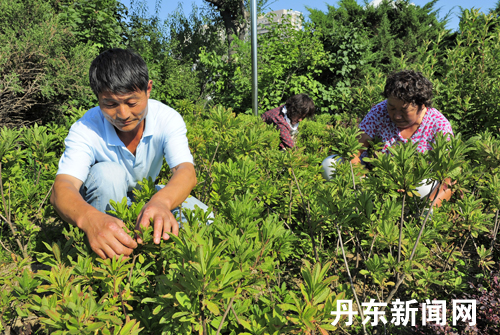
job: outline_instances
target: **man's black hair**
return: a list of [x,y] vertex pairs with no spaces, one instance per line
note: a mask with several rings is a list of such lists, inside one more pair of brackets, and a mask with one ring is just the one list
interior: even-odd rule
[[422,73],[411,70],[404,70],[390,74],[387,79],[383,94],[386,99],[392,96],[405,102],[415,104],[420,107],[424,105],[429,108],[432,107],[433,91],[433,86],[429,79],[425,78]]
[[100,93],[107,91],[117,94],[124,94],[140,90],[147,92],[149,78],[147,65],[141,56],[130,50],[115,48],[104,51],[94,59],[90,67],[89,74],[90,86],[96,96]]
[[295,118],[300,118],[313,117],[315,113],[315,106],[313,100],[306,94],[302,93],[300,94],[294,95],[290,97],[286,100],[286,104],[287,114],[290,119]]

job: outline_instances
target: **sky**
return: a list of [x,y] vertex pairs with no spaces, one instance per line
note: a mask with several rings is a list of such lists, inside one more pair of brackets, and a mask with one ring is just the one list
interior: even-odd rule
[[[443,17],[451,10],[450,20],[447,25],[447,29],[457,30],[459,22],[458,14],[460,11],[459,7],[468,8],[477,8],[486,13],[492,8],[494,8],[498,0],[478,0],[474,1],[468,0],[439,0],[434,8],[439,9],[439,17]],[[337,1],[313,0],[276,0],[269,5],[269,9],[264,12],[285,9],[290,9],[302,12],[306,19],[309,13],[306,8],[307,7],[327,12],[328,5],[338,7]],[[161,0],[159,13],[160,19],[164,19],[177,8],[178,4],[181,3],[186,16],[190,14],[193,3],[199,7],[204,6],[207,2],[203,0],[187,0],[183,1],[173,0]],[[148,5],[151,16],[155,10],[155,5],[158,0],[144,0]],[[411,0],[415,5],[422,6],[429,2],[428,0]],[[130,0],[120,0],[126,7],[130,7]],[[359,4],[364,4],[363,0],[357,0]],[[135,0],[136,3],[141,0]]]

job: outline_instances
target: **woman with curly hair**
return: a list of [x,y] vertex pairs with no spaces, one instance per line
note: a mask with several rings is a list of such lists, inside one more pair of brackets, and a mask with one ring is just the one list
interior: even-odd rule
[[[453,132],[449,121],[436,109],[432,107],[433,89],[432,83],[419,72],[404,70],[390,75],[387,79],[383,94],[386,99],[374,106],[360,123],[359,128],[363,132],[359,139],[360,143],[367,149],[369,145],[369,141],[377,137],[382,139],[383,144],[382,152],[387,154],[388,148],[399,143],[407,143],[410,139],[412,143],[418,143],[417,150],[422,153],[431,150],[435,135],[439,132],[453,136]],[[442,199],[450,200],[451,190],[444,186],[438,195],[437,205],[440,206]],[[367,150],[363,150],[351,162],[360,163],[367,154]],[[323,166],[332,164],[325,160]],[[429,186],[427,192],[431,191]]]
[[[422,153],[432,149],[431,145],[437,132],[453,134],[449,121],[436,109],[432,107],[432,83],[419,72],[404,70],[390,75],[387,79],[383,95],[386,99],[373,107],[358,126],[363,132],[359,142],[368,148],[368,141],[376,137],[382,138],[384,145],[382,152],[386,152],[389,147],[399,142],[407,143],[409,139],[414,143],[419,143],[417,150]],[[365,150],[357,161],[367,155]]]

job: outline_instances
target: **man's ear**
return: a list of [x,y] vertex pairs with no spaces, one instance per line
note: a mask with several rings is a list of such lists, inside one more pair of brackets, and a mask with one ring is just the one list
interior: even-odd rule
[[146,95],[147,93],[147,97],[149,100],[150,94],[150,93],[152,89],[153,80],[149,80]]

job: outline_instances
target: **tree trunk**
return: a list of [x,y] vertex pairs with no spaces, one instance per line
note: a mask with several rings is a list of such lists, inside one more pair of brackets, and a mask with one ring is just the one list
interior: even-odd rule
[[209,3],[219,12],[224,23],[227,41],[228,43],[228,60],[231,61],[235,52],[233,48],[232,44],[235,34],[240,40],[244,39],[247,31],[250,13],[246,10],[244,0],[205,0]]

